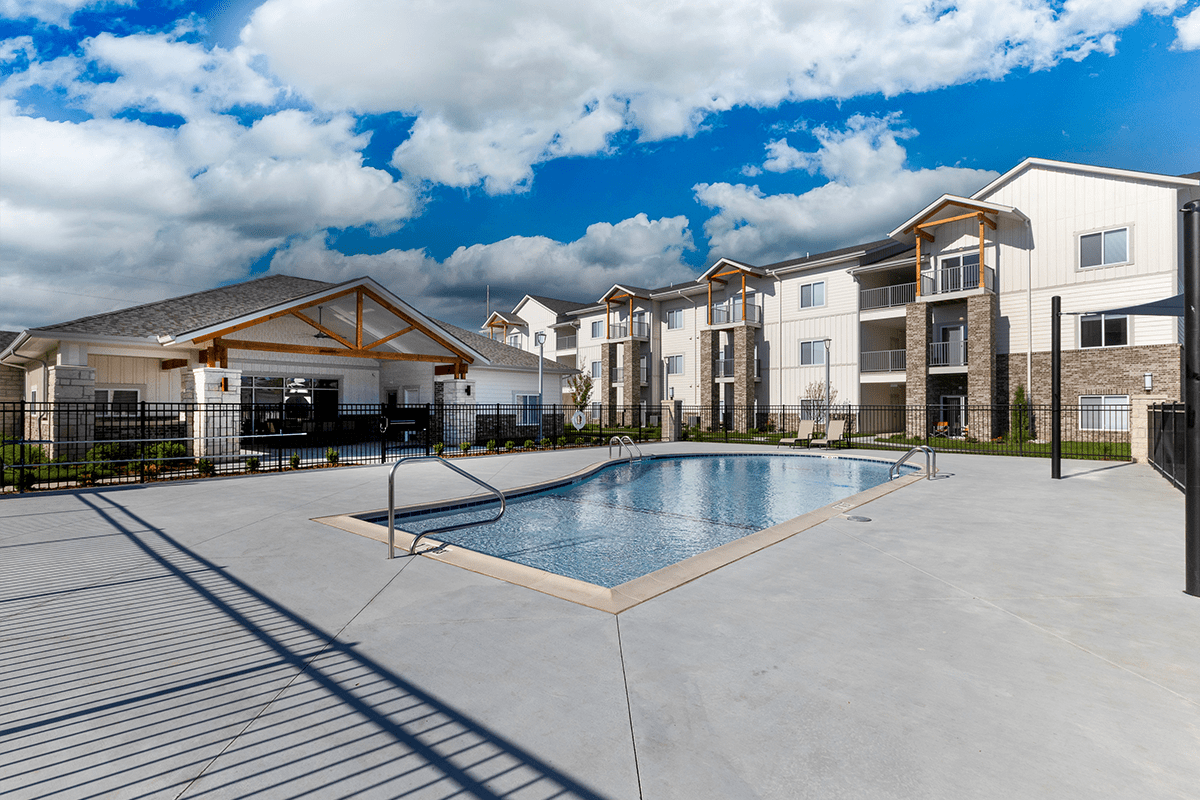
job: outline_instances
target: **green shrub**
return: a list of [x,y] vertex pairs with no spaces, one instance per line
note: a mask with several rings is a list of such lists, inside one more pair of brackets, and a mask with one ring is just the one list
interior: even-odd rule
[[557,440],[557,447],[567,447],[567,440],[565,436],[560,436]]
[[444,443],[440,442],[433,445],[433,451],[435,455],[440,457],[444,450]]
[[1009,440],[1018,444],[1023,444],[1031,439],[1031,426],[1030,411],[1026,396],[1024,385],[1018,385],[1015,392],[1014,401],[1010,413],[1010,421]]
[[186,447],[180,442],[159,442],[145,448],[143,454],[144,459],[158,465],[170,465],[171,460],[180,459],[186,457]]
[[540,444],[542,448],[547,449],[551,447],[552,443],[551,439],[547,437],[542,439]]
[[245,462],[247,470],[252,473],[257,472],[259,468],[259,458],[251,456],[246,458]]
[[531,439],[526,439],[523,446],[525,450],[533,449],[535,442]]
[[505,443],[505,449],[510,452],[516,448],[516,443],[512,440],[507,440]]
[[325,458],[326,462],[333,466],[337,465],[341,456],[338,451],[332,447],[326,449]]
[[489,439],[486,444],[486,450],[490,452],[495,451],[497,443],[495,439]]
[[206,458],[201,458],[197,464],[198,472],[201,477],[209,477],[213,475],[215,470],[212,462]]
[[472,447],[472,443],[469,441],[462,441],[459,445],[460,450],[462,454],[466,454]]
[[300,468],[301,458],[297,452],[293,452],[289,458],[289,462],[290,468],[294,470]]

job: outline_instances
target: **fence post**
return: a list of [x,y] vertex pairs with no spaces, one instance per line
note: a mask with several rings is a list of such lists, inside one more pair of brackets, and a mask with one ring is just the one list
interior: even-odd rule
[[430,441],[432,424],[433,420],[432,413],[432,405],[428,403],[426,405],[426,415],[427,421],[424,439],[425,441],[425,456],[429,456],[431,451],[431,445]]

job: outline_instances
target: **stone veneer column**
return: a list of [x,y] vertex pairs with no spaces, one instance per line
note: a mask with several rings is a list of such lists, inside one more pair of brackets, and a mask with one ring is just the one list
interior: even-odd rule
[[757,426],[748,408],[755,403],[757,396],[755,380],[755,349],[756,329],[744,325],[733,329],[732,334],[734,349],[733,369],[734,373],[734,405],[741,410],[734,414],[735,425],[739,418],[742,422],[742,429]]
[[618,425],[617,388],[613,385],[612,376],[612,370],[617,364],[617,344],[613,342],[606,342],[601,345],[601,377],[600,396],[604,405],[604,412],[607,416],[604,424],[614,426]]
[[700,340],[699,357],[700,361],[699,370],[701,414],[701,429],[705,431],[710,430],[718,418],[719,404],[714,377],[714,363],[717,356],[717,344],[719,340],[719,330],[701,330],[699,334]]
[[95,418],[94,401],[96,370],[92,367],[72,365],[51,365],[48,369],[47,401],[54,404],[52,412],[47,406],[30,416],[36,421],[36,429],[30,432],[30,438],[53,441],[48,445],[43,445],[49,458],[67,458],[72,461],[82,460],[95,438]]
[[[967,406],[993,408],[996,398],[996,370],[995,365],[996,323],[998,316],[998,295],[990,294],[970,296],[967,301],[967,353],[968,357],[967,394]],[[995,421],[993,412],[969,412],[970,436],[981,441],[990,440],[994,435]]]
[[907,303],[906,311],[906,402],[909,407],[921,407],[911,410],[906,416],[906,432],[909,437],[923,437],[928,433],[925,429],[928,424],[927,415],[924,409],[928,401],[928,361],[929,345],[932,334],[932,304],[923,302]]
[[192,370],[196,409],[192,420],[193,454],[195,458],[230,460],[240,455],[240,435],[241,369],[199,367]]
[[624,373],[623,382],[624,405],[633,409],[633,414],[639,414],[637,410],[641,402],[640,359],[642,344],[638,339],[631,339],[625,342],[622,361]]
[[[456,447],[463,441],[474,443],[477,435],[476,390],[474,380],[460,379],[448,379],[436,382],[440,388],[443,444],[448,448]],[[497,418],[496,425],[499,431],[500,422]]]
[[671,442],[680,440],[682,432],[682,400],[669,400],[661,402],[661,441]]
[[1170,397],[1158,395],[1143,395],[1131,396],[1130,418],[1129,423],[1130,433],[1131,455],[1134,462],[1141,463],[1148,463],[1151,445],[1149,434],[1149,420],[1148,410],[1150,405],[1161,403],[1170,402]]

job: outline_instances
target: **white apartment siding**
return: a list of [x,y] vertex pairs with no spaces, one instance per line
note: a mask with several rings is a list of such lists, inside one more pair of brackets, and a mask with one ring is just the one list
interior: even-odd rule
[[[475,380],[475,402],[481,404],[511,404],[517,402],[517,395],[536,395],[538,391],[538,373],[483,367],[472,367],[468,373],[468,380]],[[549,404],[561,402],[557,396],[556,386],[558,378],[557,373],[546,373],[544,400]]]
[[[1179,192],[1174,188],[1141,181],[1055,169],[1032,167],[986,196],[988,201],[1016,207],[1030,218],[1030,226],[1002,219],[999,232],[1002,267],[999,277],[1001,323],[998,327],[997,353],[1026,352],[1029,346],[1029,313],[1032,300],[1032,350],[1050,350],[1050,296],[1061,295],[1065,311],[1083,311],[1150,301],[1174,294],[1177,274]],[[1118,227],[1129,227],[1129,260],[1126,264],[1079,269],[1079,235]],[[1169,319],[1142,317],[1130,320],[1130,345],[1149,345],[1179,342],[1178,324]],[[1064,319],[1063,347],[1074,348],[1078,340],[1078,319]]]
[[161,367],[162,357],[153,358],[112,355],[99,355],[90,352],[88,356],[88,366],[96,370],[95,387],[100,388],[137,389],[141,400],[147,402],[179,402],[181,390],[181,369],[163,371]]
[[[696,405],[700,403],[699,377],[700,373],[699,352],[700,331],[707,322],[706,301],[706,294],[660,301],[660,313],[655,326],[660,333],[660,341],[655,357],[660,363],[658,369],[665,369],[660,362],[668,356],[683,355],[683,374],[668,376],[669,386],[675,389],[675,400],[681,401],[686,405]],[[681,328],[673,330],[667,329],[667,311],[677,309],[683,310],[683,323]],[[657,389],[661,393],[661,382]]]

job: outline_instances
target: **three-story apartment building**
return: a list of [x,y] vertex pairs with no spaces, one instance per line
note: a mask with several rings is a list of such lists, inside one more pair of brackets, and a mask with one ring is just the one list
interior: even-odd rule
[[[654,289],[617,284],[592,304],[580,304],[529,295],[509,314],[497,312],[486,323],[491,333],[532,351],[536,333],[546,332],[545,355],[593,376],[593,401],[614,406],[635,406],[673,399],[717,413],[721,406],[792,405],[819,397],[828,368],[836,403],[932,406],[946,419],[963,421],[966,407],[1007,403],[1021,384],[1035,402],[1049,402],[1050,297],[1063,297],[1064,403],[1123,404],[1139,393],[1179,396],[1181,320],[1088,313],[1173,296],[1181,287],[1180,205],[1200,196],[1200,175],[1168,176],[1029,158],[969,197],[943,195],[879,240],[764,266],[722,258],[695,281]],[[991,438],[998,419],[972,418],[972,435]]]

